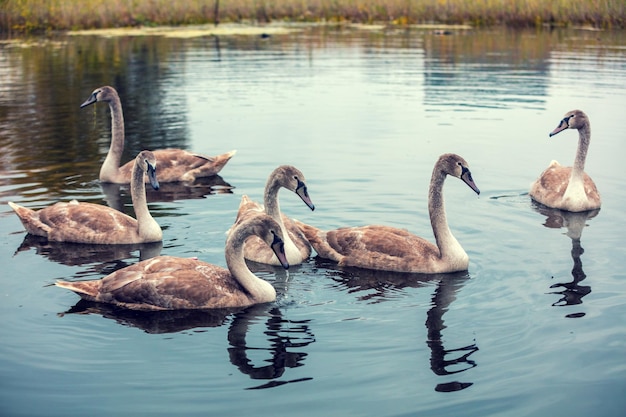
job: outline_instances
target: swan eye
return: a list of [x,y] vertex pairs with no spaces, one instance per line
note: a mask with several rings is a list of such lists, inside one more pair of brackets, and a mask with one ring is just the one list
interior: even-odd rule
[[272,245],[274,245],[278,243],[282,243],[282,239],[276,234],[274,230],[270,230],[270,231],[273,236],[273,240]]

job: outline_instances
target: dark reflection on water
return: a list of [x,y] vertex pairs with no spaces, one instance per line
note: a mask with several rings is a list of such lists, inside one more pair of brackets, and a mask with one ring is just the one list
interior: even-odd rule
[[[168,182],[159,184],[159,190],[154,190],[149,187],[145,188],[148,202],[169,202],[187,199],[201,199],[214,194],[232,194],[235,187],[226,182],[219,174],[214,176],[199,178],[192,182]],[[129,204],[132,205],[132,201],[128,185],[115,184],[109,183],[100,183],[107,205],[119,211],[124,212]]]
[[139,261],[152,258],[160,255],[163,246],[162,242],[116,245],[82,244],[78,243],[52,242],[43,237],[26,234],[22,243],[15,251],[15,256],[22,252],[34,249],[36,253],[58,263],[69,266],[77,266],[90,265],[88,269],[81,268],[73,278],[81,278],[94,275],[109,274]]
[[442,279],[440,275],[405,273],[364,269],[352,267],[338,267],[336,263],[319,257],[314,258],[316,268],[324,269],[326,276],[336,282],[335,288],[346,290],[349,294],[353,294],[357,296],[357,300],[366,302],[373,304],[391,300],[402,294],[403,288],[417,288],[428,286],[433,282]]
[[[301,350],[316,340],[310,328],[310,320],[289,320],[284,318],[280,309],[267,304],[243,308],[199,310],[149,311],[135,311],[114,306],[109,304],[86,301],[81,299],[78,303],[64,313],[58,313],[60,317],[70,314],[96,314],[125,326],[137,328],[151,334],[161,334],[176,333],[193,329],[196,333],[202,328],[218,327],[229,323],[228,334],[228,355],[231,363],[242,373],[255,380],[267,380],[263,384],[247,388],[251,390],[276,387],[289,383],[307,381],[313,379],[307,377],[290,380],[280,380],[288,369],[304,366],[304,361],[308,354]],[[265,347],[253,346],[245,341],[251,327],[256,328],[256,324],[264,321],[265,328],[263,335],[269,346]],[[260,352],[267,353],[266,365],[255,365],[249,357],[249,352]]]
[[[431,300],[431,307],[427,312],[425,325],[427,329],[426,343],[431,351],[430,368],[435,375],[444,377],[464,372],[478,365],[469,357],[479,349],[475,342],[461,347],[448,349],[444,348],[444,339],[441,334],[446,327],[442,316],[448,311],[451,304],[457,297],[458,292],[471,277],[467,272],[444,274],[417,274],[370,270],[351,267],[342,267],[338,269],[334,263],[316,256],[315,263],[316,268],[326,269],[326,274],[337,283],[337,287],[344,289],[350,294],[358,295],[358,300],[370,303],[378,303],[391,300],[405,288],[432,288],[432,283],[437,283]],[[439,392],[446,392],[457,391],[470,387],[473,383],[469,382],[452,381],[438,384],[434,389]],[[455,356],[451,360],[448,356]]]
[[[597,216],[601,209],[575,213],[549,208],[533,201],[533,209],[542,215],[546,216],[545,227],[558,229],[563,228],[567,229],[566,235],[571,239],[572,243],[571,255],[574,263],[571,271],[572,277],[572,281],[552,284],[550,289],[561,289],[558,291],[554,291],[549,293],[560,295],[560,299],[552,304],[554,306],[569,306],[582,304],[584,297],[591,293],[591,286],[579,284],[586,278],[583,268],[581,257],[584,251],[581,245],[581,238],[583,230],[587,225],[587,221]],[[578,318],[586,316],[584,312],[578,312],[565,315],[569,318]]]
[[[273,307],[267,312],[265,306],[255,306],[235,314],[228,331],[228,341],[230,345],[228,349],[230,361],[243,373],[253,379],[268,380],[269,382],[246,389],[256,389],[271,388],[289,383],[307,381],[313,378],[300,378],[293,380],[278,380],[288,368],[302,367],[307,356],[306,352],[298,351],[316,340],[309,327],[311,320],[290,320],[283,318],[281,310],[277,307]],[[266,348],[246,344],[246,336],[249,332],[250,325],[262,319],[266,316],[264,333],[270,346]],[[252,363],[248,356],[248,351],[260,351],[266,352],[271,358],[264,360],[269,364],[260,366]]]
[[60,317],[70,314],[96,314],[108,319],[114,320],[123,325],[140,329],[147,333],[154,334],[160,334],[175,333],[198,328],[217,327],[227,323],[229,316],[238,310],[232,309],[198,310],[147,311],[138,311],[122,308],[109,304],[86,301],[82,299],[64,313],[59,313]]
[[3,55],[7,57],[10,65],[7,70],[29,79],[28,85],[16,84],[17,91],[0,95],[0,125],[6,133],[0,139],[4,154],[0,161],[2,170],[18,170],[28,172],[28,182],[40,185],[29,195],[55,199],[73,193],[76,186],[68,187],[68,182],[86,183],[96,179],[110,141],[110,118],[107,106],[94,106],[92,110],[79,111],[80,102],[97,86],[113,84],[119,92],[124,110],[126,127],[126,142],[123,157],[124,162],[131,160],[140,150],[173,147],[187,148],[189,135],[186,121],[185,98],[180,89],[170,88],[165,95],[161,85],[176,84],[175,71],[161,64],[175,52],[176,45],[153,38],[129,38],[119,42],[98,38],[72,38],[71,42],[65,41],[43,47],[34,46],[25,49],[18,54],[5,50]]
[[213,39],[214,45],[214,49],[216,53],[216,58],[213,60],[217,62],[221,61],[221,54],[220,37],[218,36],[212,36],[211,38]]
[[[582,265],[581,256],[584,252],[579,240],[572,239],[572,249],[571,253],[574,261],[572,272],[573,281],[561,283],[551,285],[550,288],[562,288],[562,290],[553,292],[550,294],[558,294],[562,296],[562,298],[551,305],[556,306],[561,306],[582,304],[582,298],[591,293],[591,286],[584,285],[580,285],[580,282],[584,280],[586,276],[583,270]],[[567,314],[566,317],[573,318],[583,317],[586,313],[580,312]]]
[[[432,298],[432,307],[427,313],[426,326],[428,330],[427,344],[431,350],[431,369],[436,375],[447,376],[464,372],[477,366],[476,362],[470,359],[471,355],[479,350],[476,342],[460,347],[445,349],[443,339],[442,332],[446,327],[442,316],[448,311],[450,304],[457,298],[457,293],[469,278],[469,273],[459,273],[457,274],[448,274],[441,276]],[[472,386],[471,382],[454,381],[437,384],[435,391],[444,392],[458,391]],[[448,356],[455,356],[450,360]]]

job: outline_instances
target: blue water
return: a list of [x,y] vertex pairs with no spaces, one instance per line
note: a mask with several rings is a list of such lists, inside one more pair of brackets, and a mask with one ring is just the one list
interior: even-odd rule
[[[427,30],[305,30],[287,35],[180,39],[153,37],[60,37],[29,45],[0,43],[0,234],[0,297],[0,416],[204,415],[481,416],[622,416],[626,406],[626,301],[622,169],[625,148],[622,121],[626,98],[626,35],[622,32],[557,31],[551,32],[467,31],[439,37]],[[239,311],[218,313],[131,313],[78,302],[76,294],[51,286],[56,279],[96,279],[154,253],[194,257],[224,266],[224,234],[234,219],[242,194],[260,200],[268,174],[279,164],[293,164],[303,172],[316,210],[312,212],[296,196],[283,189],[279,197],[284,213],[324,229],[363,224],[383,224],[404,228],[433,241],[427,210],[427,190],[434,161],[445,152],[457,152],[468,161],[481,196],[456,179],[447,179],[444,192],[449,226],[471,258],[468,272],[434,276],[344,270],[315,257],[286,271],[259,265],[250,266],[278,289],[278,301]],[[164,244],[114,249],[46,243],[28,238],[5,202],[12,201],[35,208],[74,198],[113,205],[132,212],[126,187],[102,188],[96,177],[110,140],[107,106],[78,109],[94,88],[106,83],[119,89],[126,117],[126,161],[139,149],[177,146],[212,155],[235,149],[239,151],[212,184],[150,193],[150,209],[164,231]],[[553,159],[570,166],[575,155],[576,131],[547,137],[567,111],[582,108],[591,119],[592,137],[586,168],[603,196],[602,209],[592,219],[541,212],[528,198],[529,185]]]

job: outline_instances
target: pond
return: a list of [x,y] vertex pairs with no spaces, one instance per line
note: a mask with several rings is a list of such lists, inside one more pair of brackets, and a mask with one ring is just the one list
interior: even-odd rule
[[[549,31],[453,30],[297,26],[279,33],[214,36],[61,36],[0,44],[0,263],[4,266],[0,278],[0,414],[7,416],[204,415],[501,416],[619,416],[626,407],[626,257],[622,158],[626,151],[622,122],[626,99],[626,33],[575,29]],[[315,256],[287,270],[252,263],[250,268],[277,288],[277,301],[231,312],[179,312],[142,314],[81,302],[76,294],[52,285],[57,280],[99,279],[118,269],[157,254],[191,257],[224,266],[225,231],[233,223],[242,194],[260,201],[268,174],[280,164],[291,164],[303,171],[315,211],[310,211],[292,192],[280,191],[281,210],[289,216],[324,229],[382,223],[434,240],[427,211],[429,178],[439,154],[455,152],[467,160],[481,195],[452,177],[445,182],[446,211],[451,230],[470,257],[469,271],[444,275],[394,274],[344,268]],[[125,163],[142,149],[182,148],[209,155],[238,150],[218,176],[197,184],[171,185],[149,194],[149,208],[165,234],[162,244],[109,247],[49,243],[29,236],[7,204],[9,200],[35,209],[73,199],[111,205],[133,215],[128,187],[101,186],[97,176],[111,139],[109,108],[103,104],[79,108],[97,86],[113,85],[121,96],[126,124]],[[528,198],[529,186],[553,159],[570,166],[574,159],[578,132],[569,131],[547,138],[567,111],[580,108],[590,115],[592,138],[585,170],[594,179],[604,201],[595,217],[543,210]]]

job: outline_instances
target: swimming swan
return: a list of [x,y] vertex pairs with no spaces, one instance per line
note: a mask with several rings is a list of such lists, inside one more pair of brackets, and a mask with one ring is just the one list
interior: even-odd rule
[[250,235],[257,235],[272,248],[285,269],[289,266],[285,258],[281,231],[279,226],[270,216],[260,215],[239,224],[227,239],[225,250],[227,269],[192,258],[184,258],[169,256],[160,256],[146,260],[119,270],[99,280],[76,282],[57,281],[55,285],[75,292],[85,300],[112,304],[129,309],[142,310],[169,310],[243,307],[255,304],[270,302],[276,300],[276,292],[271,284],[257,277],[248,269],[243,256],[243,243]]
[[50,241],[101,244],[127,244],[157,242],[162,240],[162,231],[159,225],[151,216],[147,206],[144,174],[146,172],[153,188],[158,189],[159,185],[156,176],[156,161],[153,153],[149,151],[141,151],[134,160],[133,179],[130,188],[136,219],[105,205],[73,201],[68,203],[60,202],[37,211],[32,210],[11,202],[9,204],[19,217],[27,232],[33,235],[45,237]]
[[435,245],[403,229],[377,225],[343,228],[325,232],[303,223],[297,222],[307,238],[320,257],[338,262],[340,266],[350,266],[378,270],[418,273],[446,273],[467,270],[469,262],[468,256],[451,232],[447,223],[442,190],[446,176],[450,175],[461,179],[478,194],[480,193],[472,178],[467,162],[461,157],[455,154],[445,154],[440,156],[434,167],[430,183],[428,204],[431,223],[437,245]]
[[601,207],[601,199],[593,180],[583,171],[590,139],[590,124],[587,116],[582,110],[572,110],[566,114],[557,127],[548,135],[551,137],[566,129],[577,129],[579,133],[578,147],[573,167],[563,167],[556,161],[552,161],[548,167],[531,186],[530,195],[532,199],[548,207],[574,212],[579,212],[597,209]]
[[[104,86],[94,90],[90,96],[80,107],[83,108],[97,102],[108,102],[111,113],[112,123],[111,127],[112,137],[110,148],[100,171],[99,177],[100,181],[121,184],[126,184],[130,182],[132,167],[132,161],[120,167],[121,157],[123,152],[125,135],[124,130],[124,123],[122,107],[117,91],[113,87]],[[159,164],[159,181],[163,183],[183,181],[194,181],[195,178],[212,176],[218,173],[237,151],[233,151],[216,156],[207,156],[196,154],[180,149],[163,149],[153,151]]]
[[[247,195],[242,196],[236,219],[228,234],[241,222],[259,213],[265,213],[278,222],[283,232],[285,245],[285,253],[290,265],[300,264],[311,255],[311,246],[301,231],[290,218],[281,213],[278,198],[278,192],[281,187],[285,188],[296,193],[311,210],[315,208],[308,194],[304,176],[301,171],[291,165],[278,166],[269,176],[264,191],[264,206],[249,199]],[[279,261],[259,237],[252,236],[246,241],[244,252],[246,259],[265,264],[280,265]]]

